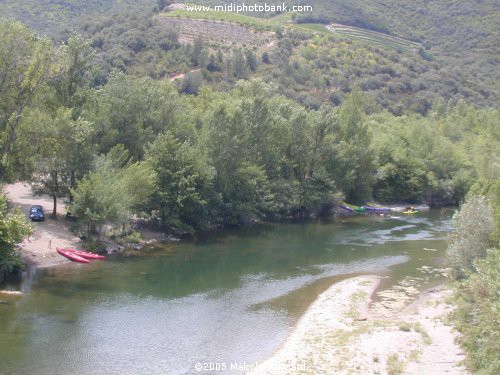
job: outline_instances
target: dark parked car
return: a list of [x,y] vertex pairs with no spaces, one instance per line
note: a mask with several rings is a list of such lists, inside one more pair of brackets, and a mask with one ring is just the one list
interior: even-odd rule
[[33,205],[32,207],[31,205],[29,217],[32,221],[44,221],[45,218],[44,213],[43,207],[40,205]]

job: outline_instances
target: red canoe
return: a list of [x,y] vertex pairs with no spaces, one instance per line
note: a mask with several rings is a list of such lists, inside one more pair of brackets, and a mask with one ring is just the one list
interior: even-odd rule
[[74,249],[62,249],[68,252],[70,252],[79,256],[83,258],[92,260],[99,259],[105,259],[105,256],[100,255],[89,252],[82,251]]
[[72,252],[65,249],[56,248],[57,252],[61,255],[73,261],[81,263],[89,263],[89,260],[86,259]]

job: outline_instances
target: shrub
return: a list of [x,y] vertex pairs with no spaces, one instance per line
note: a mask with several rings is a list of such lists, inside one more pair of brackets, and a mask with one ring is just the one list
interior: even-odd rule
[[465,277],[467,270],[474,270],[474,260],[479,257],[485,258],[486,254],[486,250],[491,246],[490,236],[493,232],[494,228],[493,211],[492,207],[486,197],[477,195],[468,197],[466,202],[460,208],[453,217],[454,232],[450,236],[447,252],[448,260],[452,269],[452,274],[455,278],[460,279]]
[[488,251],[486,259],[477,259],[474,263],[474,267],[477,272],[468,272],[469,277],[457,285],[455,294],[457,303],[457,308],[454,314],[454,318],[457,329],[462,333],[459,341],[468,354],[466,363],[473,372],[479,374],[500,374],[500,359],[498,355],[500,351],[500,331],[499,327],[500,303],[500,249],[493,249]]
[[4,194],[0,194],[0,283],[11,273],[22,266],[22,262],[18,254],[15,250],[15,246],[26,236],[31,232],[31,227],[26,221],[24,214],[17,208],[9,213],[7,210],[7,200]]

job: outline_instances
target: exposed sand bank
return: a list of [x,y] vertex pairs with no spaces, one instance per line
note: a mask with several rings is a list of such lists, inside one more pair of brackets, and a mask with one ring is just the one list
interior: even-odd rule
[[294,331],[281,349],[262,363],[249,374],[430,374],[467,374],[466,369],[458,363],[463,359],[463,352],[454,342],[456,335],[449,326],[445,325],[443,319],[453,308],[444,302],[450,291],[441,287],[422,293],[418,299],[409,306],[397,311],[382,308],[384,300],[371,305],[371,298],[380,282],[380,276],[359,276],[335,284],[317,298],[299,321]]
[[38,267],[44,267],[71,262],[66,258],[59,255],[56,251],[56,247],[60,247],[79,248],[80,243],[80,239],[73,234],[70,230],[70,223],[65,217],[66,211],[62,201],[58,200],[58,215],[57,219],[51,218],[53,201],[48,195],[36,196],[33,194],[29,185],[24,183],[8,184],[3,188],[11,206],[18,206],[21,210],[28,217],[29,210],[31,205],[39,204],[43,206],[46,218],[44,222],[40,222],[32,223],[34,228],[33,233],[19,245],[22,257],[28,265]]

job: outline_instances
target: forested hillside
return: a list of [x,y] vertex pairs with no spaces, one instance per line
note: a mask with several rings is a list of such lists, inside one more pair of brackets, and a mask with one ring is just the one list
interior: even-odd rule
[[[465,1],[451,0],[429,2],[424,0],[411,1],[385,0],[355,0],[351,1],[333,0],[296,0],[286,4],[313,5],[313,13],[297,14],[295,21],[299,23],[318,23],[322,24],[337,23],[356,26],[397,36],[421,43],[425,48],[429,56],[434,56],[443,66],[444,82],[454,76],[454,80],[481,92],[482,104],[496,105],[499,100],[497,83],[499,79],[498,66],[499,62],[498,53],[500,34],[497,26],[500,13],[498,2],[493,0],[480,1],[472,0]],[[195,1],[191,2],[216,4],[215,1]],[[269,17],[274,15],[268,13],[261,16]]]
[[89,40],[75,34],[60,46],[45,38],[38,38],[26,27],[14,21],[2,21],[0,30],[3,46],[0,58],[2,77],[1,153],[3,179],[28,179],[40,190],[54,197],[69,197],[72,213],[91,231],[107,223],[124,225],[134,216],[142,217],[163,227],[189,231],[219,225],[238,224],[257,219],[279,220],[327,214],[339,198],[361,203],[374,197],[384,202],[427,202],[431,204],[457,204],[474,183],[494,179],[498,166],[492,159],[498,156],[498,110],[477,109],[465,103],[451,104],[436,102],[425,118],[417,112],[399,116],[380,111],[368,94],[354,88],[337,107],[326,105],[315,108],[287,98],[278,85],[255,78],[237,80],[238,69],[226,84],[235,83],[222,91],[203,86],[190,94],[166,80],[136,77],[119,72],[102,73],[94,63],[99,57]]
[[[371,2],[357,0],[352,2],[314,1],[312,14],[259,14],[263,19],[242,16],[234,14],[181,12],[181,17],[226,19],[236,25],[251,26],[248,33],[257,28],[262,36],[256,45],[240,34],[226,44],[217,36],[235,35],[238,31],[231,29],[217,31],[209,21],[200,26],[189,20],[180,20],[156,15],[168,2],[63,2],[23,2],[21,7],[11,1],[0,1],[1,14],[16,17],[58,41],[67,39],[74,30],[91,39],[98,56],[97,63],[102,74],[96,78],[97,82],[105,81],[105,76],[114,69],[138,76],[147,76],[157,79],[192,70],[200,72],[187,77],[183,91],[196,93],[200,86],[209,84],[220,89],[229,89],[237,79],[259,76],[270,82],[279,83],[282,94],[311,108],[318,108],[324,104],[339,105],[354,86],[370,94],[379,108],[385,108],[398,115],[410,110],[425,114],[438,98],[455,101],[461,99],[480,106],[496,106],[498,99],[497,47],[498,31],[494,26],[498,11],[493,2],[404,2]],[[416,41],[421,47],[412,52],[396,45],[377,43],[380,34],[369,35],[370,29]],[[322,25],[332,22],[358,26],[366,30],[364,37],[355,30],[351,33],[330,32]],[[186,35],[186,30],[198,30],[201,40],[196,44],[194,34]]]
[[129,0],[87,0],[83,1],[77,0],[0,0],[0,15],[3,17],[15,18],[25,23],[34,29],[44,34],[57,38],[61,32],[74,29],[74,25],[78,23],[81,18],[86,16],[90,17],[94,17],[104,13],[128,11],[132,10],[137,13],[150,13],[157,5],[157,1],[153,0],[143,0],[139,1]]
[[493,96],[494,100],[498,100],[497,83],[499,79],[498,66],[499,62],[498,51],[500,35],[498,25],[500,11],[498,2],[494,0],[478,1],[473,0],[467,1],[450,0],[429,2],[424,0],[413,1],[359,0],[346,2],[337,0],[329,1],[316,0],[312,2],[316,14],[326,15],[328,20],[351,24],[382,31],[420,42],[434,55],[447,65],[447,71],[461,80],[470,82],[480,87],[486,98]]

